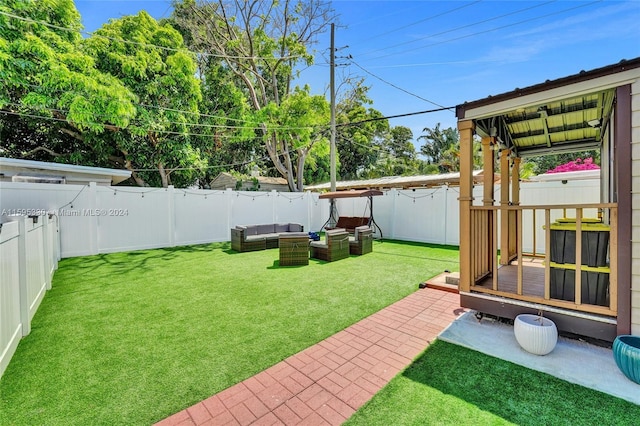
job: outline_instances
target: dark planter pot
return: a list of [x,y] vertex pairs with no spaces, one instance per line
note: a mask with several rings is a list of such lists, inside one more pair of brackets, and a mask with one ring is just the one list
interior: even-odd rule
[[640,384],[640,336],[626,335],[620,335],[615,339],[612,347],[614,358],[618,367],[623,373],[628,378],[634,382]]

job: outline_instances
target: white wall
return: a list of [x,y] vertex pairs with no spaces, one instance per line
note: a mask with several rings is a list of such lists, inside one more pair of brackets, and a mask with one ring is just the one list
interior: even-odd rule
[[[12,212],[16,209],[44,210],[58,215],[61,229],[61,256],[66,257],[182,245],[230,241],[230,227],[241,224],[280,223],[293,222],[301,223],[307,231],[319,231],[329,216],[329,200],[320,200],[317,193],[262,192],[221,190],[186,190],[170,188],[149,188],[35,184],[21,183],[4,183],[0,189],[0,213]],[[384,238],[439,244],[459,245],[459,228],[458,187],[444,187],[410,190],[388,190],[381,196],[373,197],[374,218]],[[592,203],[599,202],[599,180],[581,180],[580,181],[523,183],[521,187],[521,205]],[[340,216],[369,216],[368,198],[342,198],[335,201]],[[536,220],[537,253],[544,252],[544,213],[539,211]],[[524,250],[531,251],[533,234],[530,214],[524,213]],[[481,203],[483,186],[475,186],[474,191],[477,205]],[[499,194],[499,186],[493,193]],[[587,211],[585,215],[596,215]]]

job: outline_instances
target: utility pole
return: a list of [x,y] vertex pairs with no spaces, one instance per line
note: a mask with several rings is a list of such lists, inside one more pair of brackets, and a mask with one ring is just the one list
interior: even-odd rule
[[[333,22],[331,25],[330,46],[330,122],[330,191],[336,191],[336,142],[335,95],[335,26]],[[330,198],[330,212],[329,223],[330,227],[334,227],[337,221],[336,214],[335,198]]]
[[330,167],[331,191],[336,191],[336,149],[335,145],[336,133],[335,110],[335,49],[334,32],[335,28],[332,22],[331,27],[330,56],[330,114],[331,112],[330,121]]

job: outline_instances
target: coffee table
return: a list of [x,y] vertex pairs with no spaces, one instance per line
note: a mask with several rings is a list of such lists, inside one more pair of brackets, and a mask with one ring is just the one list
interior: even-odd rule
[[301,232],[299,233],[289,233],[280,235],[278,240],[279,244],[279,266],[290,266],[309,265],[309,237],[308,233]]

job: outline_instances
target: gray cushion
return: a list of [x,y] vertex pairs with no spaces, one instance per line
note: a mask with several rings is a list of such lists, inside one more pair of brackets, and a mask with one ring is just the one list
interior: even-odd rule
[[325,235],[330,234],[336,234],[345,233],[346,231],[346,229],[342,228],[336,228],[332,229],[325,231]]
[[258,228],[257,225],[249,225],[247,226],[246,227],[245,236],[248,236],[257,235]]
[[260,224],[262,225],[257,225],[257,234],[270,234],[275,232],[275,225],[273,224]]
[[320,241],[311,241],[310,244],[311,247],[323,248],[327,248],[328,246],[324,243]]
[[252,236],[247,236],[245,239],[245,241],[249,242],[254,241],[258,241],[265,240],[265,237],[262,235],[250,235]]
[[275,227],[275,232],[278,233],[285,232],[289,232],[289,224],[276,224]]
[[359,234],[359,232],[364,231],[366,231],[370,229],[368,226],[358,226],[360,227],[356,227],[354,231],[355,240],[358,240]]
[[283,238],[292,237],[298,238],[303,237],[307,237],[308,239],[308,234],[303,232],[287,232],[289,233],[282,234],[279,236]]
[[303,230],[303,226],[299,224],[295,223],[289,223],[289,232],[302,232]]

